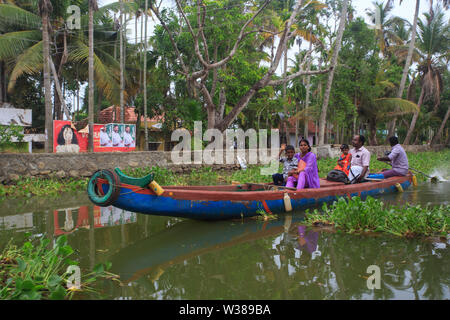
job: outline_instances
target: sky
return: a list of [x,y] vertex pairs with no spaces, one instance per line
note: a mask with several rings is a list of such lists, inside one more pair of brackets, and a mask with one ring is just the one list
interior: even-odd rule
[[[392,11],[392,15],[401,17],[407,20],[412,23],[413,21],[416,0],[403,0],[401,5],[399,5],[400,0],[394,0],[394,8]],[[368,8],[373,8],[373,3],[375,0],[352,0],[352,4],[356,11],[356,15],[364,18],[368,23],[369,21],[365,11]],[[429,1],[421,1],[420,5],[419,18],[420,18],[423,12],[427,12],[429,8]],[[127,35],[131,39],[135,39],[134,28],[134,19],[129,23]],[[99,0],[99,6],[105,5],[110,3],[117,2],[117,0]],[[163,4],[166,3],[170,7],[175,7],[175,1],[171,0],[164,0]],[[153,26],[149,26],[148,31],[148,37],[150,37],[153,31]],[[140,30],[138,27],[138,37],[140,37]],[[386,3],[386,0],[376,0],[385,3]],[[151,19],[148,20],[151,22]]]

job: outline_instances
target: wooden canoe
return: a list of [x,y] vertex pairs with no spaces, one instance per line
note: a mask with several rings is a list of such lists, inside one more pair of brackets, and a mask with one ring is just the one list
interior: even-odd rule
[[[154,178],[149,176],[138,179],[127,177],[117,169],[115,171],[103,170],[112,173],[112,178],[105,179],[102,175],[93,176],[89,182],[88,193],[91,201],[98,205],[111,205],[125,210],[144,214],[176,217],[205,220],[213,220],[236,219],[259,215],[263,211],[268,214],[278,214],[286,212],[283,198],[287,192],[293,210],[297,210],[327,202],[332,202],[339,197],[349,197],[358,196],[365,197],[398,192],[396,185],[400,185],[404,190],[411,185],[412,177],[411,173],[403,177],[394,177],[382,180],[346,185],[339,182],[331,182],[321,178],[321,187],[317,189],[289,190],[290,189],[268,190],[271,184],[252,184],[201,186],[163,186],[164,191],[162,195],[158,195],[148,187],[148,182]],[[101,202],[95,199],[95,191],[100,196],[105,195],[106,201]]]

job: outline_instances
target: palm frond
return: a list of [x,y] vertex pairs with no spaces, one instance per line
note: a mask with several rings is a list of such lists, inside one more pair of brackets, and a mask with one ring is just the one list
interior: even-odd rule
[[[95,81],[97,86],[101,88],[106,97],[112,102],[117,101],[117,95],[119,91],[119,87],[117,79],[118,78],[114,76],[118,68],[116,64],[113,69],[101,60],[98,55],[94,52],[94,65]],[[88,64],[89,52],[89,47],[79,40],[76,44],[76,49],[69,52],[68,61],[71,62],[83,64]]]
[[37,15],[33,13],[16,6],[7,4],[0,4],[0,30],[4,31],[7,30],[23,30],[40,29],[42,23],[41,18]]
[[419,107],[413,102],[404,99],[398,98],[380,98],[374,100],[374,104],[376,108],[375,113],[376,111],[377,118],[382,119],[388,119],[394,116],[398,116],[412,113],[419,112]]
[[11,73],[9,82],[8,87],[8,91],[12,91],[18,78],[23,75],[26,74],[30,75],[39,73],[43,68],[43,41],[40,41],[26,50],[20,55],[17,58],[16,63]]
[[23,53],[25,49],[26,49],[41,41],[42,37],[42,33],[38,30],[30,30],[24,31],[11,32],[4,34],[0,34],[0,61],[11,57],[16,57]]

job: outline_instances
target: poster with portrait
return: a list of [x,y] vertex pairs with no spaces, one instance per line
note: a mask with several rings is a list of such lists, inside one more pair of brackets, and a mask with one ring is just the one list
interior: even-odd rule
[[124,147],[127,148],[135,148],[136,144],[136,138],[135,125],[131,125],[127,124],[126,123],[124,131],[123,138]]
[[60,153],[72,153],[87,152],[87,135],[82,134],[77,131],[73,125],[71,121],[55,120],[53,122],[53,152]]
[[135,131],[136,126],[131,124],[126,124],[111,123],[107,124],[94,124],[94,152],[126,152],[135,150],[136,142],[136,135]]

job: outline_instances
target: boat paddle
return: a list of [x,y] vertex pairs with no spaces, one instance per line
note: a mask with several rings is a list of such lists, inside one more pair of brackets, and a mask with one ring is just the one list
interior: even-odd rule
[[[432,177],[418,170],[411,167],[409,167],[409,170],[411,170],[421,174],[425,176],[430,179],[431,182],[433,183],[437,183],[439,181],[437,177]],[[390,162],[386,161],[381,161],[386,163],[389,164],[392,168],[392,164]]]

